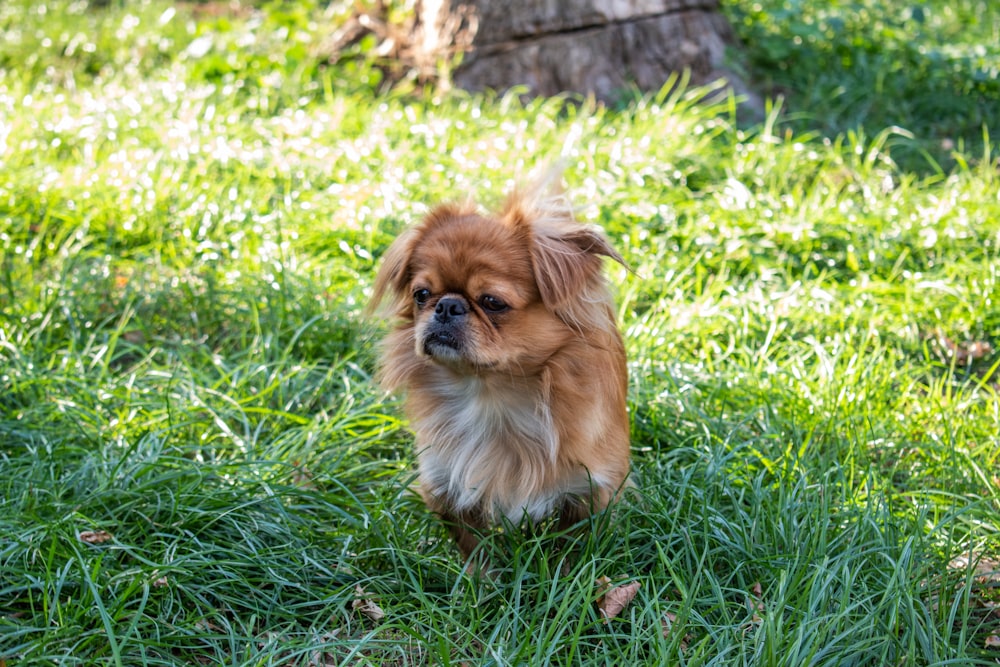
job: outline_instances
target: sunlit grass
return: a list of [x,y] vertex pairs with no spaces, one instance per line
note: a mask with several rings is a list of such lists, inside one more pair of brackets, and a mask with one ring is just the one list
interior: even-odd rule
[[[982,4],[968,45],[956,41],[973,3],[926,7],[923,21],[891,14],[895,32],[876,55],[862,25],[837,23],[839,3],[794,3],[804,13],[781,16],[782,3],[727,8],[746,36],[756,76],[801,89],[757,126],[739,126],[728,102],[705,106],[696,90],[641,97],[612,110],[583,103],[381,89],[378,71],[360,62],[327,67],[322,47],[344,8],[290,4],[220,13],[185,3],[14,3],[0,6],[0,621],[0,660],[10,664],[944,664],[993,664],[997,659],[996,576],[1000,553],[997,369],[1000,208],[995,129],[968,112],[1000,107],[995,78],[975,79],[998,54],[982,36],[1000,24],[996,11]],[[372,383],[374,346],[381,324],[362,317],[378,258],[399,231],[440,200],[474,197],[489,203],[537,167],[561,158],[581,218],[602,225],[631,267],[609,269],[630,357],[630,400],[637,495],[563,552],[551,536],[498,535],[492,546],[501,573],[494,582],[468,578],[439,525],[410,494],[412,451],[398,405]],[[953,36],[952,54],[981,53],[981,62],[953,57],[929,88],[958,90],[952,116],[913,98],[901,122],[859,79],[911,62],[932,28]],[[808,58],[795,73],[776,65],[776,40],[799,35],[810,49],[817,24],[870,70],[842,66],[840,81]],[[639,595],[621,616],[606,624],[594,604],[601,577],[641,583]],[[927,152],[944,137],[979,137],[947,156]],[[869,116],[847,114],[846,98],[868,100]],[[364,613],[366,599],[385,611],[380,620]]]

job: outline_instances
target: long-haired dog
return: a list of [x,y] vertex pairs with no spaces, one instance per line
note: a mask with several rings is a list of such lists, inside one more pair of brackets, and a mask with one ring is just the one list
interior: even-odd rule
[[372,307],[388,300],[397,324],[383,341],[379,376],[384,388],[405,394],[405,410],[416,437],[420,492],[427,505],[448,523],[463,555],[468,558],[478,544],[482,531],[505,521],[534,523],[556,512],[566,527],[607,506],[624,486],[630,469],[629,424],[626,405],[627,371],[623,341],[616,324],[612,299],[602,274],[602,257],[625,263],[600,231],[576,221],[565,198],[515,190],[497,213],[483,214],[471,205],[442,205],[396,239],[386,253],[375,282]]

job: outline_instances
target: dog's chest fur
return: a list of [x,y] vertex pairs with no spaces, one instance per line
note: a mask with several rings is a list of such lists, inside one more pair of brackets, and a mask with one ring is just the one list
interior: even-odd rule
[[516,523],[527,515],[533,522],[552,513],[567,493],[585,493],[588,487],[585,471],[570,472],[558,462],[559,440],[553,421],[545,384],[541,381],[513,386],[501,383],[491,383],[475,377],[457,379],[452,376],[430,382],[426,388],[435,394],[437,409],[419,416],[415,422],[421,485],[424,491],[445,499],[458,512],[474,512],[493,523],[503,516]]

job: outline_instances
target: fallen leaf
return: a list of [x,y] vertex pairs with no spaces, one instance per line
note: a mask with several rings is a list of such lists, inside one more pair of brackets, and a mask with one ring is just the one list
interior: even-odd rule
[[217,633],[225,631],[221,626],[208,619],[202,619],[195,622],[195,628],[203,633],[205,632]]
[[756,626],[761,624],[763,620],[760,614],[764,613],[764,605],[762,601],[762,587],[760,582],[755,582],[752,587],[747,599],[748,605],[753,612],[750,621],[743,626],[743,631],[746,632]]
[[954,359],[955,365],[964,366],[970,365],[974,362],[984,358],[993,353],[993,347],[989,341],[969,341],[962,343],[957,343],[947,336],[939,332],[936,336],[935,341],[946,358]]
[[966,365],[983,358],[987,356],[993,352],[993,347],[989,342],[983,341],[972,341],[959,346],[955,353],[956,363],[962,365]]
[[301,488],[311,490],[318,490],[314,480],[314,474],[308,469],[298,460],[294,461],[290,480],[292,484]]
[[79,533],[78,537],[80,541],[90,544],[101,544],[114,538],[109,532],[102,530],[96,531],[84,531]]
[[597,600],[597,606],[606,624],[611,619],[617,617],[634,598],[641,586],[640,582],[635,581],[616,587],[610,587],[610,580],[606,577],[600,577],[596,583],[601,594]]
[[663,636],[666,637],[669,635],[677,619],[677,614],[670,612],[666,612],[662,621]]
[[758,612],[764,611],[764,607],[762,601],[762,586],[759,582],[755,582],[751,589],[751,600],[754,604],[754,610]]
[[384,611],[372,600],[366,597],[368,595],[360,585],[356,585],[355,592],[358,597],[352,601],[352,609],[359,612],[366,617],[375,622],[381,621],[385,615]]
[[961,554],[955,557],[949,562],[948,567],[953,570],[968,570],[971,566],[973,574],[980,583],[995,582],[1000,582],[1000,558],[995,557],[977,552],[971,552],[968,554]]
[[167,587],[169,584],[168,580],[166,576],[161,576],[153,581],[153,586],[158,588],[163,587]]
[[985,641],[985,647],[990,648],[1000,648],[1000,634],[991,634]]
[[122,334],[122,338],[127,342],[134,345],[141,345],[145,344],[146,340],[145,334],[139,330],[134,330],[132,331],[127,331]]
[[[333,654],[323,650],[313,650],[307,663],[308,667],[330,667],[341,664]],[[337,640],[340,632],[340,628],[334,628],[334,629],[320,636],[317,643],[322,645],[331,644]]]
[[[666,612],[661,620],[661,624],[662,634],[665,639],[669,639],[672,632],[677,621],[677,615],[671,612]],[[692,634],[687,634],[680,640],[680,648],[682,652],[686,652],[688,649],[693,638]]]

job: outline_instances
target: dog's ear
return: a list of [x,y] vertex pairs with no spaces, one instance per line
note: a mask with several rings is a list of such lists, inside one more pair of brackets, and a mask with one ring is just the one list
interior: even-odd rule
[[532,256],[536,281],[543,301],[550,310],[559,313],[571,313],[582,297],[586,300],[586,293],[603,285],[601,270],[601,257],[608,257],[624,265],[624,260],[612,247],[600,231],[572,222],[572,227],[561,225],[562,229],[536,229],[532,250]]
[[528,230],[531,240],[531,253],[535,280],[541,297],[547,308],[573,327],[590,327],[608,321],[601,309],[607,302],[605,283],[602,274],[601,257],[609,257],[625,266],[624,259],[613,248],[600,230],[577,222],[568,199],[551,183],[557,174],[548,176],[526,190],[515,190],[508,198],[500,213],[500,219],[511,228]]
[[393,242],[383,256],[381,265],[375,280],[372,297],[367,309],[371,314],[390,293],[395,297],[395,306],[399,315],[404,317],[409,313],[410,297],[406,292],[412,278],[411,265],[412,256],[419,240],[426,232],[455,218],[473,214],[475,210],[470,201],[463,205],[455,204],[443,204],[436,207],[417,225],[406,230]]
[[390,292],[396,297],[396,301],[409,304],[409,299],[401,298],[408,286],[411,278],[410,269],[411,256],[418,237],[418,228],[411,228],[402,233],[390,246],[383,256],[381,266],[375,279],[372,298],[367,307],[369,313],[373,312]]

